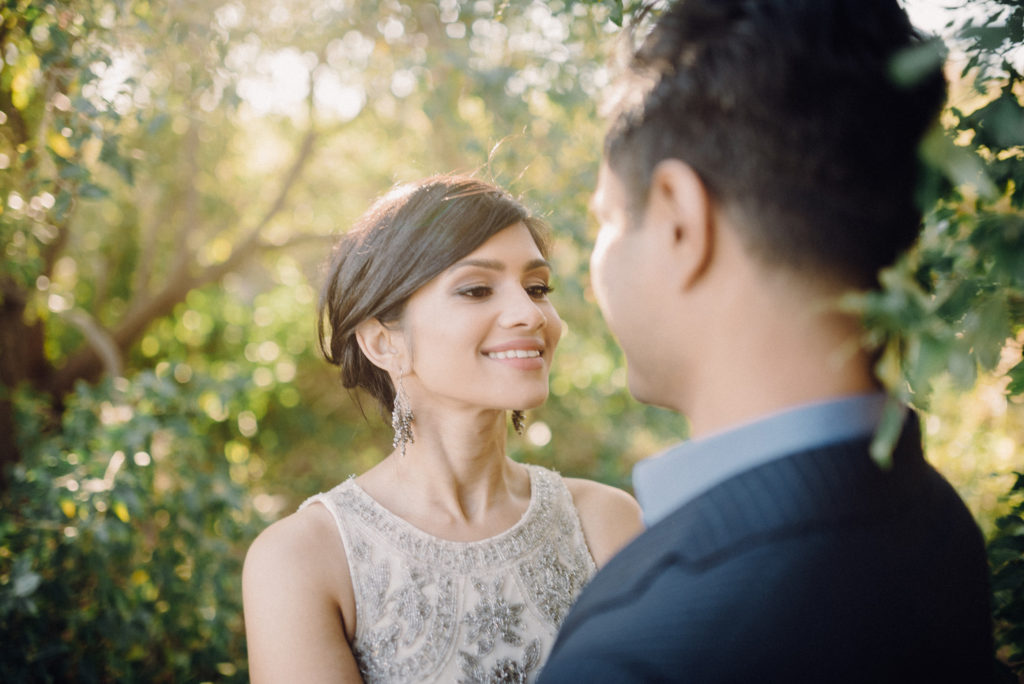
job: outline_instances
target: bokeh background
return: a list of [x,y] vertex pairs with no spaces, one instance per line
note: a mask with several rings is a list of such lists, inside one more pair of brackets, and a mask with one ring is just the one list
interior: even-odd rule
[[[599,103],[614,74],[633,6],[620,0],[393,0],[241,1],[3,0],[0,34],[0,656],[1,681],[247,681],[239,574],[246,547],[263,526],[292,511],[303,499],[369,467],[390,450],[391,430],[372,403],[342,390],[335,371],[315,351],[315,309],[322,265],[335,238],[390,185],[439,172],[466,171],[503,185],[551,223],[554,233],[555,303],[568,327],[555,359],[549,403],[529,414],[526,436],[509,438],[513,457],[628,488],[632,463],[687,436],[684,418],[634,402],[625,389],[625,360],[604,327],[589,287],[587,264],[595,226],[587,213],[603,142]],[[881,350],[879,373],[894,394],[922,410],[929,458],[959,489],[990,541],[1000,657],[1017,670],[1024,650],[1024,525],[1017,471],[1024,469],[1024,212],[1024,7],[1016,0],[970,2],[916,0],[909,8],[916,23],[943,37],[895,60],[893,78],[911,80],[941,60],[952,82],[950,106],[921,152],[931,171],[919,197],[929,214],[917,249],[884,275],[878,292],[852,294],[843,304],[865,314],[867,343]]]

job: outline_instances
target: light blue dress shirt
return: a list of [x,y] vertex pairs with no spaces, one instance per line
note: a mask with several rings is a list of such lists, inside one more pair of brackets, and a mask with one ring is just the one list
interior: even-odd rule
[[716,434],[682,443],[636,464],[633,471],[634,491],[643,510],[645,525],[652,525],[695,497],[734,475],[776,459],[798,452],[873,434],[881,419],[887,400],[887,394],[879,392],[822,401],[791,408]]

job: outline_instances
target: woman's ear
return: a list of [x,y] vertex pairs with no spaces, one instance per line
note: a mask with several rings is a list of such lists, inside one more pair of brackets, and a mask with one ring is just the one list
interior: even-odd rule
[[666,159],[657,164],[652,172],[648,201],[647,220],[661,232],[662,247],[670,258],[675,272],[674,281],[685,289],[697,281],[707,269],[714,255],[715,243],[715,230],[714,203],[701,178],[691,166],[678,159]]
[[371,318],[358,325],[355,331],[357,342],[364,355],[376,366],[388,372],[397,372],[401,370],[402,351],[404,347],[404,342],[399,330],[390,328],[386,326],[376,318]]

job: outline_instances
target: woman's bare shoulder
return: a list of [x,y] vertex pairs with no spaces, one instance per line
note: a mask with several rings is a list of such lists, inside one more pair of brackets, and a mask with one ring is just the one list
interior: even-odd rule
[[[251,544],[246,559],[246,563],[293,565],[307,567],[323,553],[326,546],[335,546],[329,542],[338,535],[336,526],[330,513],[325,506],[313,504],[297,511],[275,522],[262,531]],[[334,550],[344,553],[344,547],[339,544]]]
[[243,571],[243,591],[245,620],[253,682],[276,681],[360,681],[349,646],[355,623],[354,602],[344,547],[331,513],[322,505],[310,505],[270,525],[250,544]]
[[251,544],[246,555],[243,571],[243,588],[247,597],[252,599],[266,592],[275,592],[281,595],[293,595],[300,601],[326,597],[345,603],[351,593],[345,549],[332,515],[324,505],[313,504],[281,519],[267,527]]
[[619,488],[593,480],[581,478],[563,477],[563,480],[573,497],[574,503],[581,514],[604,516],[617,519],[624,518],[630,520],[634,520],[639,524],[641,517],[641,510],[635,498],[627,492]]
[[639,504],[630,494],[618,488],[591,480],[579,478],[562,478],[573,498],[588,545],[598,566],[602,565],[643,530],[642,516]]

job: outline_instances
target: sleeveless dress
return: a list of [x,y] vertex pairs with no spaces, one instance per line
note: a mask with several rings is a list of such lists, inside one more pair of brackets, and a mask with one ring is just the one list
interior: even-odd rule
[[357,620],[352,649],[365,682],[443,682],[478,683],[533,682],[552,647],[557,629],[578,594],[596,570],[568,489],[557,472],[528,464],[532,493],[526,513],[513,527],[496,536],[472,543],[437,539],[395,515],[374,500],[351,478],[329,491],[309,498],[301,508],[318,502],[325,505],[335,519],[347,554],[355,597]]

